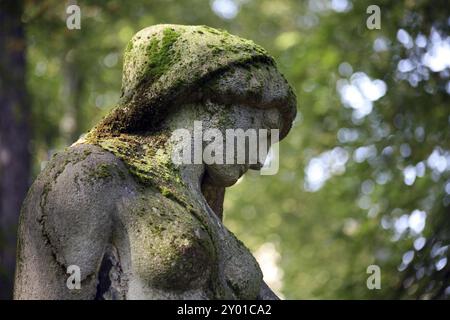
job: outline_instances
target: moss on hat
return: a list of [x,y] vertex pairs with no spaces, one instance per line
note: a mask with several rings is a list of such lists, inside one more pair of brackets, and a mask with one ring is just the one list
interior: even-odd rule
[[[232,35],[225,31],[219,30],[205,26],[155,25],[139,31],[130,41],[125,52],[122,85],[122,95],[119,103],[90,133],[98,136],[146,130],[157,127],[164,118],[170,107],[179,97],[194,96],[196,91],[192,88],[197,88],[210,79],[236,66],[247,66],[259,63],[275,66],[274,60],[263,48],[251,41]],[[296,97],[292,93],[294,105]]]

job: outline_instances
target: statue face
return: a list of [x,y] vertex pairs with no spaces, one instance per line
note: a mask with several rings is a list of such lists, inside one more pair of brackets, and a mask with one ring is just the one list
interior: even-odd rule
[[[280,114],[278,110],[273,108],[269,109],[261,109],[239,106],[230,106],[227,110],[228,120],[225,125],[213,126],[221,132],[224,157],[224,164],[213,163],[211,164],[206,164],[206,170],[213,182],[217,185],[226,187],[235,184],[240,177],[249,169],[259,170],[265,162],[267,153],[271,143],[271,129],[279,129],[280,123]],[[264,148],[264,155],[260,152],[259,148]],[[204,153],[207,146],[206,143],[204,146]],[[228,148],[232,144],[232,151]],[[230,158],[232,163],[229,163]]]
[[[175,130],[181,129],[184,133],[188,133],[189,137],[182,139],[183,143],[177,146],[195,146],[187,151],[183,148],[183,154],[194,155],[182,163],[204,165],[212,183],[218,186],[227,187],[232,185],[249,169],[260,169],[265,162],[271,143],[278,142],[278,131],[285,125],[281,111],[290,93],[288,84],[274,66],[266,65],[260,65],[251,67],[235,67],[224,74],[206,84],[202,91],[202,103],[187,104],[178,108],[178,112],[173,114],[168,121]],[[200,147],[196,148],[199,138],[196,132],[200,132]],[[179,147],[175,147],[175,154],[179,151]],[[201,153],[199,162],[197,155]],[[200,122],[201,129],[197,128]]]
[[[213,98],[212,106],[213,112],[209,112],[212,116],[211,125],[221,131],[223,138],[223,145],[229,145],[230,141],[226,131],[237,133],[236,129],[240,129],[256,138],[256,146],[247,140],[244,145],[235,140],[231,156],[229,150],[225,149],[226,156],[235,158],[232,164],[226,161],[222,164],[207,164],[207,171],[210,176],[218,185],[225,186],[233,185],[248,169],[260,169],[265,161],[266,155],[271,143],[271,129],[281,129],[282,121],[279,109],[284,97],[288,95],[289,86],[274,66],[260,66],[247,68],[237,67],[231,70],[211,83],[212,90],[208,94]],[[258,148],[265,148],[260,142],[266,141],[265,154],[261,155]],[[239,161],[239,152],[246,154],[245,163]],[[215,118],[227,119],[225,122]],[[228,106],[222,105],[224,100]]]

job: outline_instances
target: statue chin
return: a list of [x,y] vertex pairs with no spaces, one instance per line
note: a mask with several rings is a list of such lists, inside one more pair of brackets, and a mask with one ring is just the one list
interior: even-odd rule
[[247,165],[241,165],[237,164],[229,165],[220,165],[215,164],[211,165],[208,165],[206,171],[210,178],[210,181],[216,186],[225,187],[229,187],[235,184],[239,179],[248,169]]

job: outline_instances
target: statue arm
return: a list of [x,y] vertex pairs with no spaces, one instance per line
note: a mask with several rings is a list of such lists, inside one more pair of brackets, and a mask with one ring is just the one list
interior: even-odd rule
[[16,272],[15,299],[94,299],[96,295],[100,265],[112,234],[112,214],[114,210],[115,172],[109,178],[105,172],[99,172],[100,168],[108,168],[111,164],[110,154],[92,152],[82,160],[72,154],[63,154],[51,162],[32,187],[23,207],[19,230],[18,264]]

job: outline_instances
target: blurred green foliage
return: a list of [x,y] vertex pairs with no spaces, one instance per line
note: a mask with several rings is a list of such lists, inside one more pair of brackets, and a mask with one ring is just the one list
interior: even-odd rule
[[[156,23],[205,24],[254,40],[274,55],[279,67],[296,91],[299,103],[299,115],[289,136],[280,145],[280,172],[273,176],[260,176],[252,172],[227,191],[225,206],[225,224],[262,259],[268,280],[285,298],[448,298],[450,294],[450,268],[447,262],[450,232],[449,217],[450,190],[449,97],[450,58],[448,49],[441,58],[442,69],[423,59],[438,44],[449,45],[449,11],[447,1],[378,1],[381,11],[381,29],[369,30],[366,26],[367,8],[373,1],[328,0],[308,1],[289,0],[137,1],[78,1],[82,14],[80,30],[67,30],[66,25],[65,1],[26,1],[25,21],[28,41],[28,81],[33,111],[33,132],[32,149],[35,176],[53,152],[72,143],[102,117],[117,102],[120,92],[122,57],[127,42],[136,31]],[[371,263],[381,267],[381,290],[368,290],[366,269]],[[362,95],[367,88],[369,97]]]

